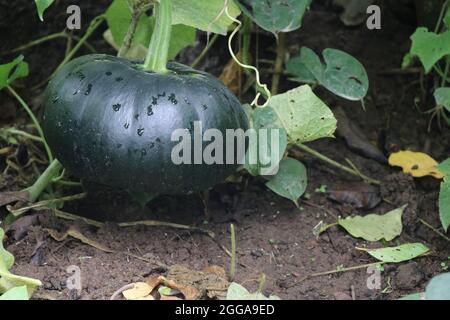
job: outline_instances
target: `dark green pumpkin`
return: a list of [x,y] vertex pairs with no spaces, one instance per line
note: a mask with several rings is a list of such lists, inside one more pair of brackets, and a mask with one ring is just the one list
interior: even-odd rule
[[169,74],[160,74],[142,70],[140,64],[112,56],[95,54],[80,57],[65,65],[50,82],[45,92],[43,126],[46,139],[58,160],[72,173],[85,180],[127,190],[161,194],[184,193],[207,189],[224,180],[236,170],[237,165],[217,164],[187,164],[175,165],[171,160],[172,149],[178,142],[171,141],[172,132],[176,129],[185,128],[192,130],[194,121],[201,121],[203,130],[215,128],[221,131],[225,137],[225,129],[248,129],[248,120],[237,98],[218,80],[209,74],[175,63],[168,63]]

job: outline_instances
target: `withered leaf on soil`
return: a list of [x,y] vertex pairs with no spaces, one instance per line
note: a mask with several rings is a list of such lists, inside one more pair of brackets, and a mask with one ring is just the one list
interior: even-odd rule
[[101,244],[94,240],[92,240],[82,234],[80,230],[76,227],[72,225],[73,226],[70,226],[68,230],[62,233],[60,233],[57,231],[53,229],[45,229],[49,234],[52,238],[59,242],[63,241],[69,237],[71,237],[77,239],[86,244],[105,252],[109,253],[114,252],[113,250]]
[[332,200],[336,201],[342,204],[348,204],[358,209],[372,209],[378,205],[382,200],[380,196],[378,187],[358,182],[352,182],[340,185],[336,185],[328,190],[328,197]]
[[10,204],[14,202],[19,201],[28,202],[29,198],[29,195],[27,191],[14,191],[10,192],[1,192],[0,195],[0,207],[3,206]]
[[219,266],[209,266],[203,269],[202,271],[192,270],[186,267],[179,265],[171,266],[168,271],[167,278],[172,279],[181,284],[194,287],[199,291],[199,296],[204,296],[205,294],[211,299],[225,299],[227,290],[229,286],[225,270]]
[[30,228],[31,227],[37,225],[39,222],[39,214],[32,214],[34,215],[29,215],[21,217],[13,222],[7,227],[5,231],[8,235],[8,236],[13,237],[15,241],[18,241],[24,238]]
[[334,108],[333,112],[338,121],[337,134],[344,139],[350,150],[358,154],[367,158],[372,159],[379,162],[383,164],[387,164],[387,159],[385,155],[376,146],[371,143],[363,132],[360,127],[359,127],[348,118],[343,108],[338,106],[339,107]]
[[389,158],[389,164],[392,166],[398,166],[402,168],[404,173],[410,174],[414,177],[432,176],[437,179],[441,179],[445,176],[438,170],[438,164],[435,160],[425,153],[409,151],[401,151],[391,154]]
[[150,294],[154,288],[149,285],[148,283],[142,282],[138,282],[133,284],[133,288],[125,290],[122,293],[126,300],[137,300],[146,299],[149,295],[152,299],[149,300],[154,300],[153,297]]

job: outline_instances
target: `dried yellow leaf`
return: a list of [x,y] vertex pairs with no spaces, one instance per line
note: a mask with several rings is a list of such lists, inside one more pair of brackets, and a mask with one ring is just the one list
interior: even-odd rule
[[399,151],[390,155],[389,160],[389,164],[392,166],[398,166],[402,168],[404,173],[410,174],[414,177],[432,176],[438,179],[441,179],[445,176],[437,169],[438,164],[435,160],[425,153],[408,151]]
[[135,282],[133,288],[123,291],[123,296],[128,300],[153,300],[148,298],[153,288],[146,283],[144,282],[137,282],[136,284]]

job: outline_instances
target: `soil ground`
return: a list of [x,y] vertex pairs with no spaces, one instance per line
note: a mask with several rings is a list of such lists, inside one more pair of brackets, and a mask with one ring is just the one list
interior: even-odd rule
[[[421,223],[420,218],[434,226],[439,227],[437,203],[439,183],[430,178],[413,179],[396,169],[360,156],[351,151],[341,138],[321,140],[310,145],[343,164],[349,158],[363,173],[382,181],[380,193],[386,200],[372,210],[359,210],[350,205],[333,202],[315,189],[324,185],[330,188],[353,188],[357,179],[305,154],[298,155],[308,168],[310,199],[300,201],[301,209],[266,189],[262,180],[245,176],[242,183],[221,185],[211,191],[209,205],[210,221],[204,225],[203,204],[198,196],[160,196],[143,211],[138,210],[127,195],[108,191],[92,194],[76,204],[66,206],[64,210],[95,219],[112,221],[99,229],[76,223],[87,237],[113,249],[115,253],[107,253],[75,240],[58,242],[44,235],[43,227],[64,230],[71,222],[53,219],[41,212],[39,222],[20,240],[8,239],[7,248],[17,258],[13,270],[17,274],[38,278],[44,283],[35,295],[38,299],[107,299],[119,288],[129,283],[145,280],[149,276],[166,274],[171,265],[184,265],[196,271],[213,264],[229,269],[230,260],[223,248],[230,244],[229,223],[236,224],[238,265],[235,281],[252,290],[257,289],[260,275],[264,273],[267,279],[265,292],[276,294],[283,299],[349,299],[353,294],[356,299],[395,299],[406,294],[421,291],[431,277],[443,271],[441,265],[450,255],[449,243]],[[378,141],[382,132],[390,144],[426,152],[440,162],[450,155],[449,132],[447,128],[438,129],[435,122],[428,133],[429,117],[415,107],[415,98],[420,95],[419,75],[380,75],[381,71],[399,67],[410,45],[409,38],[416,26],[400,19],[388,8],[383,9],[382,30],[370,31],[363,25],[352,28],[345,27],[339,19],[339,12],[326,1],[317,1],[305,18],[302,30],[287,35],[288,50],[294,54],[302,46],[307,46],[318,52],[328,47],[345,50],[363,62],[369,74],[370,91],[364,112],[360,104],[342,100],[319,88],[316,93],[332,107],[342,106],[351,120],[359,126],[371,141]],[[391,245],[409,242],[422,242],[432,249],[432,254],[407,263],[386,265],[381,274],[381,290],[369,290],[367,268],[305,279],[310,274],[332,270],[342,266],[348,267],[374,263],[372,258],[354,247],[376,246],[350,236],[335,226],[316,239],[312,229],[321,221],[332,224],[338,216],[348,216],[352,214],[383,213],[406,204],[408,205],[404,215],[404,232]],[[65,21],[65,1],[61,1],[46,14],[48,19],[44,24],[35,19],[34,5],[31,1],[0,2],[0,53],[45,35],[63,30]],[[17,89],[38,111],[41,88],[36,91],[28,90],[47,77],[64,57],[65,40],[57,40],[26,50],[24,54],[31,67],[30,77],[18,83]],[[215,240],[202,233],[162,227],[137,227],[120,228],[113,222],[149,219],[196,225],[215,232]],[[1,126],[24,122],[26,118],[11,97],[2,91],[0,95]],[[218,75],[229,57],[216,58],[223,53],[224,40],[219,40],[201,66],[208,71]],[[70,265],[80,266],[82,276],[82,293],[78,296],[66,288],[67,270]],[[84,24],[107,7],[108,0],[94,4],[82,4]],[[0,191],[17,190],[25,186],[25,182],[17,182],[13,172],[0,179]],[[266,34],[261,34],[259,53],[261,57],[273,58],[274,43]],[[97,32],[89,42],[100,51],[112,53]],[[180,56],[188,64],[204,46],[203,38],[198,45]],[[283,91],[297,86],[283,77],[281,87]],[[1,56],[4,62],[15,55]],[[5,160],[0,158],[0,164],[4,169]],[[34,251],[39,242],[38,256]],[[7,213],[3,207],[0,216]],[[77,190],[67,190],[67,195]]]

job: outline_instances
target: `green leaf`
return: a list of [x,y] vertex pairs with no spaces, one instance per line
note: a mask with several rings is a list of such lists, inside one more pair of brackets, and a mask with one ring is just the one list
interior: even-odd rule
[[448,159],[444,161],[438,165],[438,169],[444,176],[444,180],[446,180],[450,181],[450,158],[448,158]]
[[446,87],[440,87],[435,90],[434,95],[436,102],[437,105],[440,106],[445,107],[450,113],[450,88]]
[[444,229],[447,233],[450,225],[450,158],[439,164],[438,169],[444,176],[444,180],[445,181],[441,182],[439,197],[439,213],[441,222]]
[[360,249],[367,252],[372,256],[380,261],[387,263],[397,263],[411,260],[418,257],[423,255],[430,250],[424,245],[420,243],[409,243],[394,247],[389,247],[377,249]]
[[0,270],[8,270],[13,266],[14,262],[14,256],[5,249],[3,245],[4,234],[4,230],[0,227]]
[[297,56],[292,58],[287,61],[286,66],[286,72],[294,77],[290,77],[289,80],[308,84],[314,84],[318,82],[316,78],[305,64],[305,60],[301,56]]
[[29,71],[27,63],[23,61],[24,58],[22,54],[9,63],[0,65],[0,90],[7,86],[16,79],[27,76]]
[[251,17],[254,22],[264,29],[275,34],[282,32],[289,32],[297,29],[301,27],[303,17],[306,11],[309,7],[312,1],[313,0],[273,0],[269,1],[263,0],[236,0],[240,8],[247,15]]
[[342,51],[334,49],[326,49],[323,51],[323,55],[326,65],[323,81],[319,80],[323,86],[335,94],[349,100],[360,100],[366,96],[369,85],[368,77],[364,67],[360,62],[350,55]]
[[444,229],[447,232],[449,228],[450,224],[450,179],[443,181],[440,186],[439,201],[439,213],[441,222]]
[[424,300],[424,293],[416,293],[412,294],[399,298],[399,300]]
[[371,214],[363,216],[348,217],[344,219],[339,219],[338,223],[353,236],[358,238],[362,238],[368,241],[377,241],[384,239],[389,242],[400,235],[402,231],[402,215],[406,206],[404,206],[391,211],[383,215]]
[[314,94],[308,85],[304,85],[282,94],[276,95],[271,98],[269,105],[273,110],[277,116],[277,126],[285,129],[291,143],[302,143],[312,141],[326,137],[333,137],[337,122],[333,114],[323,101]]
[[[250,143],[249,148],[246,154],[244,167],[248,172],[254,176],[265,175],[270,175],[272,170],[270,169],[276,169],[283,156],[287,146],[287,132],[282,128],[274,127],[277,117],[272,108],[256,108],[251,114],[251,121],[253,129],[256,131],[256,143]],[[276,139],[275,134],[278,134],[278,139],[275,141],[276,145],[272,146],[272,136]],[[263,144],[265,138],[266,144]],[[262,132],[266,129],[266,133]]]
[[277,194],[281,196],[291,200],[298,206],[298,198],[306,191],[307,183],[307,178],[306,169],[304,165],[300,162],[294,159],[290,158],[286,158],[281,161],[278,173],[269,180],[266,184],[267,187]]
[[0,227],[0,293],[4,293],[11,289],[15,287],[22,286],[26,286],[29,297],[37,286],[43,285],[39,280],[20,276],[15,275],[9,272],[9,269],[13,266],[14,262],[14,258],[12,254],[5,250],[3,246],[4,231]]
[[35,0],[35,3],[37,8],[39,19],[44,22],[43,15],[45,11],[54,1],[55,0]]
[[268,296],[270,297],[266,297],[261,293],[259,292],[251,293],[244,287],[238,283],[232,282],[229,287],[227,291],[226,301],[227,300],[280,300],[279,296],[273,295]]
[[0,296],[0,300],[29,300],[28,291],[26,286],[17,286],[19,287],[14,287],[5,292],[4,294]]
[[[108,26],[113,38],[113,42],[110,41],[107,34],[104,35],[108,42],[118,51],[124,39],[131,21],[131,12],[125,0],[115,0],[110,6],[105,13]],[[155,26],[155,17],[149,17],[144,13],[140,18],[136,29],[132,45],[126,56],[127,58],[139,60],[144,59],[146,55],[148,46]],[[179,52],[184,48],[195,43],[196,37],[196,33],[195,28],[183,25],[174,25],[172,28],[171,38],[168,55],[169,59],[174,59]]]
[[410,52],[415,55],[418,56],[423,65],[425,70],[427,74],[437,62],[445,56],[450,54],[450,31],[439,34],[433,32],[429,32],[427,28],[423,27],[419,27],[411,37],[412,41],[412,46]]
[[181,293],[180,292],[180,291],[171,288],[166,286],[162,286],[158,288],[158,292],[160,295],[169,296],[173,296]]
[[[233,22],[226,16],[224,8],[224,0],[210,0],[206,1],[202,0],[193,0],[189,1],[183,0],[172,0],[172,22],[174,25],[178,24],[182,24],[196,28],[206,32],[218,33],[226,36],[228,28]],[[240,14],[239,7],[235,4],[233,0],[229,0],[228,3],[228,11],[230,15],[235,18]]]
[[294,80],[298,81],[303,79],[311,82],[312,75],[318,83],[335,94],[346,99],[355,101],[360,100],[366,96],[368,90],[369,84],[368,76],[364,67],[360,62],[350,55],[342,51],[335,49],[326,49],[322,52],[325,64],[325,66],[321,61],[318,55],[313,51],[307,47],[303,47],[300,52],[300,56],[293,58],[290,63],[288,62],[289,69],[287,69],[288,73],[292,75]]
[[434,277],[428,284],[425,291],[426,299],[429,300],[450,300],[450,273],[445,273]]

